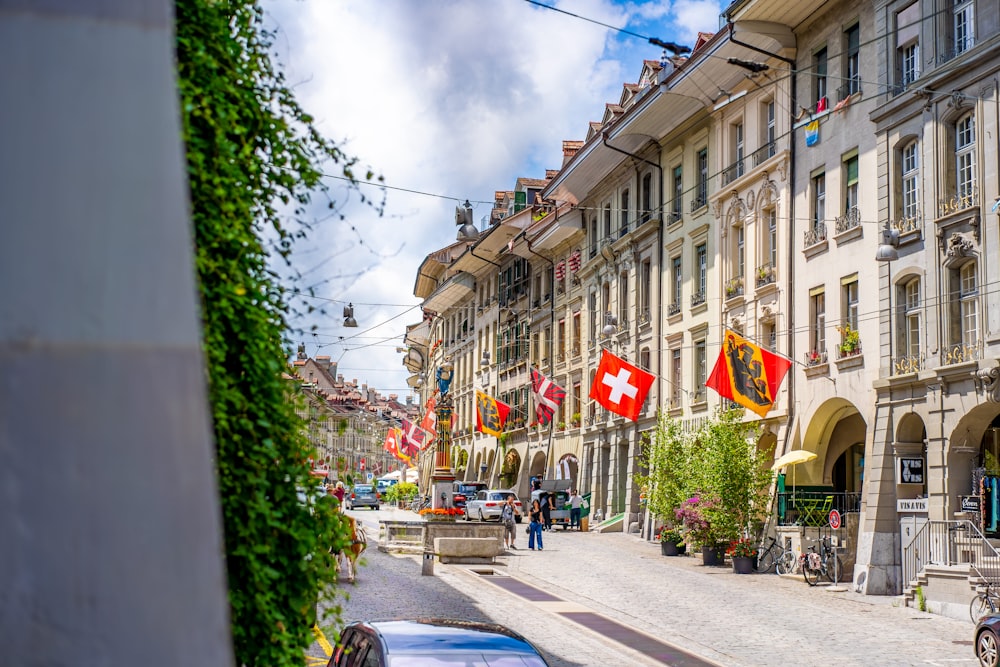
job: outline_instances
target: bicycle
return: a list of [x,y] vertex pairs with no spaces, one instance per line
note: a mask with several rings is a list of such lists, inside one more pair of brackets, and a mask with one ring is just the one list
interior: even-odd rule
[[987,581],[984,587],[977,587],[977,593],[970,603],[970,617],[973,623],[977,623],[982,616],[996,612],[1000,605],[1000,592],[997,591],[995,584]]
[[773,571],[780,575],[789,574],[793,572],[796,561],[796,554],[790,549],[784,547],[774,536],[770,536],[767,538],[769,542],[765,547],[762,543],[759,553],[757,570],[762,573],[767,573]]
[[801,567],[805,581],[811,586],[817,585],[820,576],[824,576],[827,580],[835,584],[845,580],[842,560],[835,552],[828,537],[822,537],[820,540],[821,548],[819,553],[814,545],[809,547],[807,553],[803,553],[801,557]]

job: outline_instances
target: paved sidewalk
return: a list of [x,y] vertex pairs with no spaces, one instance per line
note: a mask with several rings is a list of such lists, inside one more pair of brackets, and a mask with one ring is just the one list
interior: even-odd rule
[[[587,610],[727,667],[818,664],[896,667],[902,665],[940,665],[974,667],[971,623],[903,608],[898,598],[829,591],[827,586],[808,587],[800,576],[734,575],[730,567],[703,567],[700,557],[662,557],[657,543],[649,543],[634,535],[567,532],[558,529],[544,533],[545,551],[527,551],[524,532],[518,535],[519,550],[505,553],[494,567],[435,564],[435,577],[420,576],[421,558],[378,553],[371,544],[356,587],[346,587],[352,597],[343,604],[345,620],[393,616],[442,615],[498,622],[519,631],[541,648],[553,666],[623,664],[634,665],[661,664],[567,619],[566,610]],[[496,576],[510,576],[558,598],[558,602],[533,602],[495,585]],[[374,526],[377,517],[356,513]]]

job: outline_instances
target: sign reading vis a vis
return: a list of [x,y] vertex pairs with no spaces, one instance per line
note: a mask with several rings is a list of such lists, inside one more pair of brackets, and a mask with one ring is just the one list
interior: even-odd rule
[[897,499],[897,512],[920,513],[928,513],[928,501],[925,497],[921,499]]
[[899,460],[899,483],[904,484],[924,484],[924,462],[922,458],[918,457],[908,458],[910,457],[901,457]]

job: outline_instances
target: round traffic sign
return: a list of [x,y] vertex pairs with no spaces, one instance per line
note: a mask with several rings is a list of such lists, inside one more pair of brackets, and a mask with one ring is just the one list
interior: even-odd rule
[[829,512],[829,524],[831,528],[835,529],[839,529],[841,525],[841,515],[838,510],[834,509]]

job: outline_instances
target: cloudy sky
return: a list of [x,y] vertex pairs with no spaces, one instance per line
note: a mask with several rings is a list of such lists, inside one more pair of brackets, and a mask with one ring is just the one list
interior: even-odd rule
[[[294,257],[294,267],[321,298],[309,302],[329,314],[296,321],[301,327],[317,326],[315,333],[294,333],[309,355],[327,354],[340,362],[341,372],[385,393],[407,394],[406,373],[397,351],[407,324],[421,319],[413,289],[417,268],[426,255],[455,241],[454,206],[467,199],[473,204],[477,225],[490,212],[494,191],[512,189],[518,177],[540,178],[561,166],[563,140],[584,140],[589,122],[602,119],[605,102],[619,102],[623,84],[637,82],[644,59],[658,60],[663,52],[643,38],[653,37],[691,46],[698,32],[715,32],[727,0],[618,1],[606,0],[542,0],[576,16],[547,9],[527,0],[273,0],[264,3],[268,24],[280,32],[275,41],[279,63],[302,106],[315,117],[320,130],[359,160],[359,176],[368,168],[385,179],[386,190],[365,186],[362,193],[384,205],[381,216],[336,178],[326,179],[337,210],[330,212],[326,198],[317,203],[312,214],[317,223]],[[359,328],[343,328],[341,314],[345,302],[352,302]],[[640,38],[598,24],[622,28]],[[331,165],[327,173],[339,175],[339,167]]]

